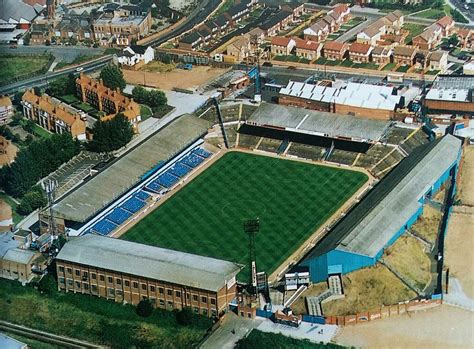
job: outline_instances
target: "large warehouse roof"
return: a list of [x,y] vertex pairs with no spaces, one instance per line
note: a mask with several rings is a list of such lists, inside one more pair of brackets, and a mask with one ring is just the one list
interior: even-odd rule
[[311,100],[350,106],[365,108],[388,110],[395,110],[400,102],[401,96],[393,94],[394,88],[389,86],[366,84],[356,83],[350,82],[339,87],[331,87],[306,83],[290,81],[286,87],[280,90],[280,95],[286,95]]
[[218,291],[241,270],[242,266],[231,262],[146,245],[98,235],[89,234],[84,236],[73,238],[65,244],[56,258],[60,260],[91,266],[143,277],[211,291]]
[[474,103],[474,76],[463,75],[461,76],[438,76],[434,82],[432,87],[426,95],[426,100],[454,101],[452,102],[467,102]]
[[115,199],[120,196],[138,182],[141,176],[161,162],[169,159],[204,134],[209,126],[209,122],[190,115],[185,115],[174,121],[120,158],[107,168],[54,205],[55,216],[77,222],[84,222]]
[[457,159],[461,146],[461,141],[453,136],[447,135],[442,138],[418,147],[410,156],[405,159],[379,183],[375,186],[363,200],[340,221],[307,256],[307,260],[322,255],[335,249],[373,257],[386,246],[395,233],[407,222],[422,204],[418,201]]
[[359,141],[377,141],[382,137],[390,126],[390,122],[378,120],[374,120],[346,115],[342,115],[288,106],[262,103],[248,120],[250,124],[256,124],[262,126],[268,126],[284,128],[289,131],[336,138],[340,137],[349,138]]

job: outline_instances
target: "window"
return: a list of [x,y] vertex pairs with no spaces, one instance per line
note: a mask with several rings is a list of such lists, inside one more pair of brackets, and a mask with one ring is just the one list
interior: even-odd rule
[[216,310],[215,309],[211,309],[211,312],[212,316],[216,316],[217,314]]
[[207,297],[203,296],[202,295],[201,300],[203,303],[207,303]]
[[198,307],[194,307],[194,309],[193,307],[194,313],[198,314],[199,312],[199,308]]
[[170,309],[174,308],[173,307],[173,302],[169,301],[167,303],[167,307]]
[[133,282],[133,288],[137,289],[138,287],[138,282]]
[[81,283],[78,281],[75,282],[75,287],[77,288],[81,288]]
[[91,285],[91,292],[93,293],[97,293],[97,286],[95,285]]
[[130,282],[127,280],[125,280],[124,283],[125,286],[128,287],[130,286]]
[[215,305],[216,303],[216,299],[212,298],[210,300],[211,305]]
[[121,285],[122,284],[121,279],[117,278],[116,280],[116,284],[119,285]]
[[104,275],[99,275],[99,279],[100,281],[104,281],[105,279]]
[[65,279],[63,277],[59,277],[58,280],[60,284],[64,284],[65,283]]
[[72,269],[71,268],[67,268],[67,273],[70,274],[72,273]]
[[150,292],[155,292],[155,286],[150,285]]
[[159,302],[160,306],[164,306],[165,304],[164,300],[160,299]]
[[172,290],[168,289],[167,291],[167,295],[170,296],[172,296]]
[[89,285],[87,283],[83,283],[83,289],[87,291],[88,289],[89,291]]
[[123,296],[123,294],[122,290],[116,290],[116,292],[117,296],[121,296],[119,297]]
[[95,279],[96,281],[97,277],[95,273],[91,273],[91,277],[94,281]]
[[160,287],[159,288],[159,293],[162,294],[164,293],[164,289]]
[[73,280],[71,279],[67,279],[67,283],[69,286],[73,286]]
[[142,290],[146,290],[145,291],[147,290],[147,285],[145,284],[141,284]]
[[108,278],[107,276],[108,283],[113,283],[113,278],[109,276]]
[[188,299],[190,299],[190,294],[188,293],[186,293],[186,299],[190,300]]
[[65,269],[63,266],[59,266],[59,272],[64,273]]
[[175,291],[175,296],[178,298],[182,297],[181,296],[181,292],[179,291]]
[[108,288],[108,295],[111,297],[115,297],[115,290],[112,288]]
[[75,274],[76,276],[80,276],[80,270],[75,270]]
[[207,316],[208,316],[208,310],[204,308],[202,310],[202,315]]
[[198,300],[198,295],[193,295],[193,301],[197,302]]

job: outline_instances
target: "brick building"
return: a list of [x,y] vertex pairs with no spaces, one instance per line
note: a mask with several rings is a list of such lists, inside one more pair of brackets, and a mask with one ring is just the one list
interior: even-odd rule
[[344,60],[349,46],[348,44],[335,41],[327,41],[324,43],[323,50],[323,55],[326,59],[331,60]]
[[13,116],[14,112],[13,106],[11,100],[8,96],[0,96],[0,125],[7,122],[10,117]]
[[296,44],[294,40],[292,38],[282,37],[273,37],[271,41],[271,51],[272,55],[290,55],[292,51]]
[[295,44],[296,50],[296,56],[301,57],[299,58],[304,58],[310,61],[317,59],[321,56],[322,47],[322,43],[320,43],[308,40],[304,40],[297,38],[294,39],[296,46]]
[[382,36],[388,34],[399,34],[402,27],[404,23],[404,17],[401,11],[397,10],[391,13],[390,13],[374,22],[358,33],[356,41],[360,43],[364,43],[374,45],[376,45],[379,40],[381,40]]
[[419,50],[415,47],[411,46],[396,46],[393,51],[394,62],[399,65],[406,65],[410,66],[414,64],[415,53]]
[[86,140],[86,119],[83,113],[65,104],[57,99],[46,94],[42,94],[41,96],[37,96],[33,90],[27,90],[22,97],[23,114],[27,118],[33,121],[41,127],[51,132],[61,134],[65,132],[70,133],[72,137],[81,140]]
[[224,311],[230,301],[236,297],[236,276],[243,266],[231,262],[175,251],[97,235],[90,234],[72,239],[66,243],[56,258],[56,266],[59,290],[70,292],[87,294],[114,300],[121,303],[137,304],[143,299],[149,299],[156,307],[171,310],[191,307],[194,312],[207,316],[216,316]]
[[373,49],[372,54],[372,60],[375,64],[382,65],[382,66],[387,64],[391,62],[392,55],[393,51],[393,49],[389,47],[379,46],[377,46]]
[[474,116],[474,76],[466,75],[438,75],[432,86],[426,95],[424,102],[425,107],[429,109],[429,113],[450,114],[455,114],[465,116]]
[[141,120],[141,116],[140,105],[131,99],[125,96],[118,90],[112,90],[104,85],[101,80],[95,80],[82,73],[76,80],[76,91],[77,95],[82,101],[90,104],[100,111],[106,114],[100,118],[104,121],[109,120],[114,117],[117,113],[122,113],[129,120],[133,127],[135,132],[138,132],[138,124]]
[[361,43],[355,42],[350,45],[350,46],[348,50],[349,54],[349,59],[354,62],[361,63],[367,63],[370,61],[371,53],[373,49],[372,45]]

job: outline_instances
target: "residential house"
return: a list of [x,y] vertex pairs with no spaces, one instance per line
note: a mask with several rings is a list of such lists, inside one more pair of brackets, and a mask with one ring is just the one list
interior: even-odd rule
[[442,38],[443,28],[436,23],[434,23],[428,27],[420,34],[412,38],[412,44],[421,49],[427,50],[431,50],[435,48],[440,42]]
[[458,30],[457,34],[459,41],[459,46],[464,49],[474,49],[474,30],[465,28],[462,28]]
[[343,23],[348,21],[350,16],[350,8],[348,5],[348,4],[341,3],[334,6],[330,12],[332,12],[336,14],[338,16],[340,23]]
[[235,5],[225,12],[224,14],[227,18],[228,19],[231,26],[234,26],[244,19],[248,17],[250,13],[250,10],[246,3],[241,3],[236,5]]
[[277,35],[279,31],[284,30],[287,25],[293,21],[293,13],[289,11],[280,11],[275,14],[271,16],[260,25],[260,28],[264,31],[266,36],[269,37]]
[[226,16],[222,15],[220,15],[214,19],[213,23],[214,23],[218,26],[220,35],[224,35],[225,34],[229,31],[230,27],[230,23]]
[[203,38],[196,32],[193,32],[186,34],[179,39],[178,48],[181,49],[191,51],[191,50],[195,50],[201,47],[203,43]]
[[220,31],[220,27],[215,21],[209,20],[210,21],[206,21],[202,26],[208,30],[211,34],[211,36],[213,39],[217,38],[217,36],[221,34]]
[[113,90],[105,86],[101,80],[95,80],[84,74],[80,73],[79,77],[76,80],[76,94],[82,101],[90,104],[105,115],[100,116],[100,120],[105,121],[109,120],[115,117],[116,114],[121,113],[128,119],[136,133],[138,132],[138,124],[141,120],[141,114],[140,105],[131,98],[124,96],[119,89]]
[[5,165],[8,165],[12,163],[17,155],[18,149],[11,141],[2,136],[0,136],[0,168]]
[[122,52],[118,54],[118,62],[123,65],[130,66],[134,66],[139,63],[144,64],[151,62],[154,58],[154,49],[150,46],[132,45],[122,50]]
[[448,53],[444,51],[434,51],[429,54],[428,59],[428,64],[429,70],[435,70],[440,71],[442,74],[446,71],[448,63]]
[[280,9],[285,11],[292,12],[295,19],[296,18],[297,18],[304,14],[305,10],[304,9],[304,3],[301,3],[296,2],[292,3],[286,3],[280,6]]
[[8,96],[0,96],[0,125],[5,123],[7,122],[9,118],[13,116],[14,112],[13,106],[11,100]]
[[93,34],[90,16],[84,16],[69,16],[64,18],[55,26],[54,31],[54,37],[58,40],[65,41],[71,38],[76,39],[80,41],[93,39]]
[[296,44],[295,40],[291,38],[283,37],[273,37],[271,41],[271,51],[272,55],[290,55],[292,51]]
[[251,44],[250,39],[246,36],[242,36],[227,46],[227,55],[229,55],[235,57],[236,61],[242,61],[249,56],[249,55],[251,51]]
[[393,50],[393,54],[394,62],[398,65],[408,65],[410,66],[414,64],[415,53],[419,50],[415,47],[411,46],[403,46],[399,45],[401,46],[396,46]]
[[323,55],[326,59],[331,60],[344,60],[349,46],[347,43],[343,43],[335,41],[326,41],[323,46]]
[[50,43],[52,36],[52,27],[51,25],[46,23],[42,24],[36,24],[36,23],[31,26],[30,33],[30,45],[44,45],[48,40]]
[[445,38],[451,35],[453,31],[455,23],[455,21],[449,16],[445,16],[438,20],[437,20],[436,24],[438,24],[442,29],[442,37]]
[[419,69],[424,70],[428,67],[430,51],[426,50],[418,49],[414,57],[414,65],[416,69]]
[[301,57],[299,58],[304,58],[310,61],[320,58],[323,45],[324,44],[308,40],[304,40],[297,38],[295,38],[296,56]]
[[372,60],[374,63],[378,65],[383,66],[391,62],[392,55],[394,50],[390,47],[382,46],[376,46],[372,51]]
[[319,42],[326,40],[326,39],[330,32],[330,28],[328,23],[322,20],[318,20],[312,25],[304,30],[303,33],[305,39],[314,41]]
[[349,59],[354,62],[361,63],[368,63],[370,60],[370,56],[373,49],[371,45],[363,43],[362,43],[355,42],[350,45],[348,50],[349,54]]
[[401,11],[396,10],[377,20],[371,24],[363,30],[357,34],[357,38],[356,41],[360,43],[366,43],[375,46],[379,40],[381,40],[382,36],[388,34],[399,34],[402,27],[404,23],[404,17]]
[[38,97],[32,89],[26,91],[22,97],[23,114],[27,118],[33,121],[41,127],[51,132],[61,134],[66,132],[71,134],[72,137],[81,140],[86,140],[86,117],[84,113],[76,109],[71,107],[55,98],[45,94]]
[[254,28],[245,35],[248,36],[251,42],[251,45],[256,45],[258,46],[264,43],[265,37],[265,32],[261,29],[257,27],[255,28]]
[[207,45],[208,44],[210,43],[212,38],[212,34],[207,27],[203,26],[199,27],[201,28],[198,28],[197,32],[202,38],[203,44]]

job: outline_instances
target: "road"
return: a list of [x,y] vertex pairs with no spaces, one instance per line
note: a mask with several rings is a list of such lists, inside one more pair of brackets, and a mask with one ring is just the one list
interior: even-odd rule
[[112,55],[108,55],[100,58],[92,62],[88,62],[80,65],[69,68],[56,72],[49,72],[41,76],[36,77],[0,87],[0,94],[13,94],[19,91],[22,91],[35,86],[41,87],[46,86],[48,82],[56,78],[76,72],[78,67],[81,67],[83,72],[91,72],[101,68],[108,63],[112,59]]
[[470,24],[474,24],[474,4],[471,4],[467,10],[464,8],[465,2],[466,1],[461,0],[447,0],[447,2],[452,8],[456,8],[458,10],[469,20]]
[[368,18],[363,22],[350,29],[346,32],[337,38],[335,41],[340,42],[345,42],[349,40],[354,36],[355,36],[361,31],[367,27],[376,20],[375,18],[371,17],[372,18]]
[[180,35],[194,28],[203,21],[218,7],[222,0],[204,0],[201,5],[196,7],[189,15],[185,21],[179,26],[172,31],[159,38],[148,43],[148,45],[155,47],[160,45],[171,39]]

